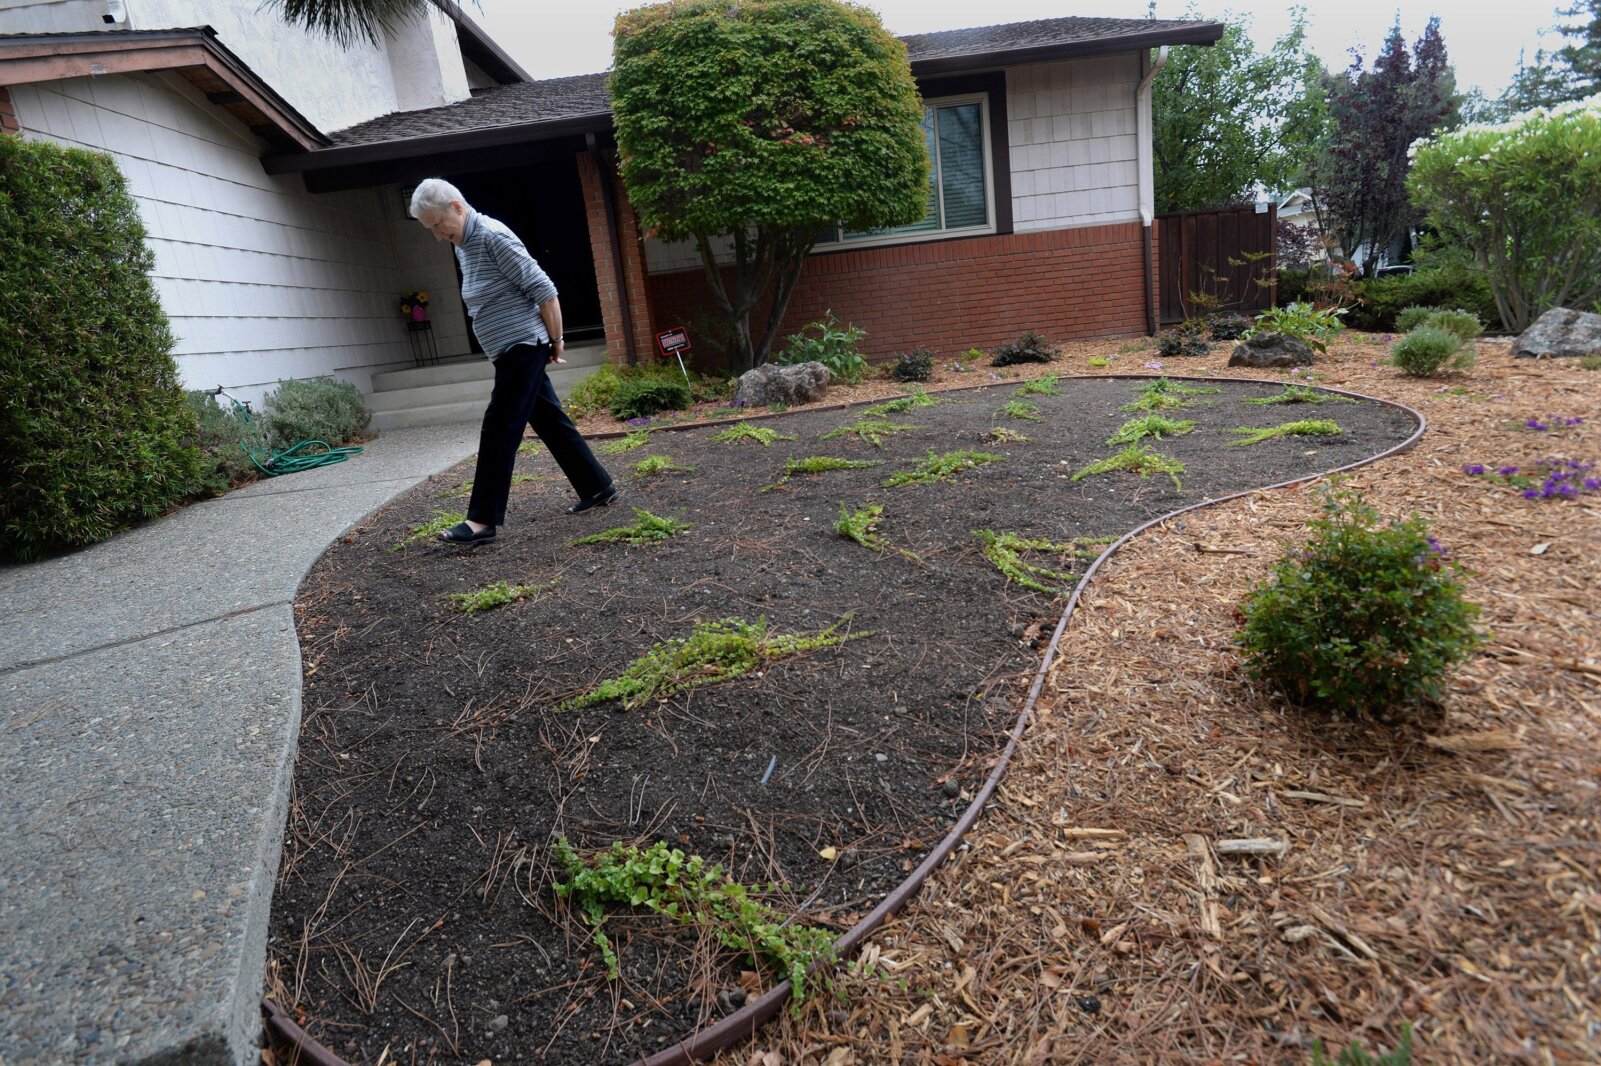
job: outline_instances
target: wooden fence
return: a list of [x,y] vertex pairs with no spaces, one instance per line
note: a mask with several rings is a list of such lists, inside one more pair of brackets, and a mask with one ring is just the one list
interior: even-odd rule
[[1187,212],[1158,216],[1160,320],[1164,327],[1214,308],[1252,314],[1273,307],[1276,286],[1275,233],[1277,217],[1276,206],[1271,204],[1266,212],[1258,213],[1251,207],[1204,212]]

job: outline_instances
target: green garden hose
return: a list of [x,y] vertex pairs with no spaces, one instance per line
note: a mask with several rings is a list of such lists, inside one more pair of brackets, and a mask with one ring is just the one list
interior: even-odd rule
[[[253,464],[266,476],[271,477],[300,472],[345,461],[363,450],[359,445],[335,448],[320,440],[302,440],[280,451],[274,452],[265,448],[259,449],[252,447],[250,433],[241,436],[241,447]],[[234,415],[247,427],[253,424],[248,404],[241,402],[219,386],[214,394],[227,397],[232,406]],[[302,449],[321,448],[321,452],[309,452],[302,454]]]

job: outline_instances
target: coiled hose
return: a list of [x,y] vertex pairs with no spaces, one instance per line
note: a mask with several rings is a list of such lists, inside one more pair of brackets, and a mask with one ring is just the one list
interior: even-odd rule
[[[362,446],[348,446],[335,448],[320,440],[302,440],[280,451],[274,452],[265,448],[258,449],[252,446],[250,433],[241,436],[241,447],[254,466],[266,476],[271,477],[300,472],[342,462],[363,451]],[[247,427],[253,425],[249,405],[228,394],[220,384],[213,394],[226,397],[232,406],[233,414]],[[302,450],[320,447],[321,452],[307,452]]]

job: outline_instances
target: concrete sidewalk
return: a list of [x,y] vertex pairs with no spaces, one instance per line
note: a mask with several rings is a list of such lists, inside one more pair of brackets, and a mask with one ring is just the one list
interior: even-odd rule
[[58,560],[0,571],[0,946],[0,1064],[122,1063],[256,1063],[268,909],[276,874],[300,718],[301,665],[291,605],[300,579],[335,537],[393,497],[476,450],[476,426],[446,426],[392,431],[347,463],[257,483]]

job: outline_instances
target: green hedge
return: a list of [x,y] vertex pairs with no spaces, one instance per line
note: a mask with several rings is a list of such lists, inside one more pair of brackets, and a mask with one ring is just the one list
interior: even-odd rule
[[0,480],[0,560],[32,560],[55,548],[84,545],[105,539],[139,519],[159,514],[203,485],[195,418],[186,405],[171,352],[174,341],[149,275],[154,260],[145,243],[145,232],[122,177],[107,155],[0,135]]
[[1419,269],[1412,273],[1355,282],[1353,289],[1356,300],[1346,321],[1355,328],[1372,331],[1393,331],[1397,329],[1396,316],[1408,307],[1429,306],[1460,309],[1476,314],[1480,321],[1499,328],[1500,318],[1489,283],[1485,276],[1459,264],[1451,263]]

